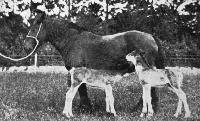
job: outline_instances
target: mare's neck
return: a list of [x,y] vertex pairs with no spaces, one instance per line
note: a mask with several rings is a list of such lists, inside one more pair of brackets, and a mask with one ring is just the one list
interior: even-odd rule
[[69,21],[64,20],[48,19],[50,20],[46,20],[47,39],[47,41],[48,41],[61,53],[69,50],[66,49],[69,49],[72,44],[75,40],[74,41],[73,37],[80,33],[78,29],[77,31],[76,25],[72,23],[67,22]]

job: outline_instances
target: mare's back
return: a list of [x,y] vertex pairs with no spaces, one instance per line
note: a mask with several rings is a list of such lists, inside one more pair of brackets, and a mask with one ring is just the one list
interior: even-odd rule
[[[78,51],[74,52],[75,54],[72,55],[74,56],[78,55],[77,56],[82,57],[87,67],[91,67],[97,69],[105,69],[109,70],[118,66],[117,63],[124,63],[125,59],[125,55],[127,50],[125,40],[124,42],[123,36],[117,36],[113,39],[106,39],[103,37],[99,35],[94,34],[90,32],[82,32],[79,36],[75,43],[77,47],[73,47]],[[79,54],[78,54],[77,53],[81,53]]]

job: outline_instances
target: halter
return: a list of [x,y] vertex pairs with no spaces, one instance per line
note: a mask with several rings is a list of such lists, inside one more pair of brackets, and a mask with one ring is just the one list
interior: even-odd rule
[[0,56],[1,56],[7,59],[14,61],[18,61],[23,60],[27,58],[32,55],[35,51],[39,44],[39,39],[38,41],[37,37],[40,31],[42,24],[41,22],[37,33],[36,36],[31,36],[29,35],[30,31],[29,29],[29,31],[26,37],[26,38],[29,37],[35,39],[36,41],[37,42],[35,47],[31,53],[24,57],[23,58],[15,59],[12,58],[4,55],[1,53],[0,52]]

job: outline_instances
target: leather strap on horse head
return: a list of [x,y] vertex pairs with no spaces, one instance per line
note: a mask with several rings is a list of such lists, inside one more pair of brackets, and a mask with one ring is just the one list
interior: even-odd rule
[[30,31],[28,33],[26,37],[29,37],[35,39],[37,43],[32,52],[26,56],[18,59],[14,59],[5,55],[1,53],[0,52],[0,56],[1,56],[6,59],[17,62],[18,61],[24,60],[25,59],[32,55],[36,50],[39,44],[39,42],[37,38],[38,35],[40,31],[42,24],[42,22],[39,27],[38,31],[35,37],[33,36],[31,36],[29,35]]

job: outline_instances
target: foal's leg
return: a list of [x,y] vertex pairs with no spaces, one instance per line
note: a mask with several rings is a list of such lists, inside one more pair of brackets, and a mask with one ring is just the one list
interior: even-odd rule
[[173,115],[176,117],[178,117],[179,114],[181,114],[182,105],[182,101],[185,109],[185,118],[186,118],[190,117],[191,113],[189,109],[189,107],[187,101],[186,95],[180,87],[178,89],[174,88],[170,88],[172,91],[176,93],[179,99],[177,109],[175,114]]
[[72,102],[75,95],[80,85],[79,85],[75,87],[71,86],[67,93],[66,94],[65,106],[63,111],[63,115],[64,113],[69,119],[69,117],[73,117],[72,108]]
[[75,80],[74,79],[74,68],[73,68],[69,71],[71,75],[71,81],[70,79],[71,86],[69,90],[67,91],[66,96],[65,106],[63,111],[63,115],[64,114],[68,117],[73,117],[72,110],[72,102],[75,95],[78,89],[81,84],[77,85],[79,86],[74,87]]
[[[86,84],[84,83],[81,85],[80,86],[78,89],[79,94],[80,98],[80,107],[87,108],[85,109],[90,109],[88,108],[92,106],[91,105],[90,101],[88,97]],[[68,85],[71,86],[71,73],[68,73]],[[71,70],[73,68],[69,66],[65,66],[67,70]]]
[[105,87],[105,91],[106,97],[105,99],[106,103],[106,111],[110,113],[111,112],[110,109],[110,103],[108,91],[107,87]]
[[[157,89],[154,87],[152,87],[151,90],[152,104],[153,107],[152,107],[155,113],[156,111],[157,113],[158,107],[158,101],[159,99],[157,93]],[[139,110],[137,109],[141,110],[143,106],[143,98],[142,95],[139,101],[135,107],[133,108],[136,109]]]
[[149,117],[153,116],[154,111],[153,110],[152,105],[151,101],[152,103],[151,92],[151,87],[149,84],[146,88],[147,94],[146,96],[147,100],[146,98],[148,107],[148,112],[147,116]]
[[[116,112],[114,106],[114,99],[112,91],[112,86],[111,85],[107,85],[106,90],[105,88],[106,92],[106,96],[107,100],[106,98],[106,104],[108,101],[108,106],[107,108],[106,106],[106,111],[109,112],[113,113],[115,117],[116,115],[117,117]],[[105,105],[107,106],[107,104]],[[109,109],[108,110],[108,108],[109,108]]]
[[180,87],[179,89],[180,97],[183,103],[185,111],[185,116],[183,117],[187,118],[190,117],[191,113],[189,109],[188,102],[187,104],[187,99],[186,95]]
[[178,104],[176,112],[174,115],[176,117],[178,117],[179,114],[181,114],[182,105],[182,101],[180,97],[180,93],[179,90],[173,87],[168,88],[175,93],[176,93],[176,94],[178,97]]
[[145,85],[143,85],[142,88],[143,88],[142,97],[143,102],[142,113],[141,112],[140,117],[144,117],[144,114],[147,113],[147,98],[146,100],[147,91]]

